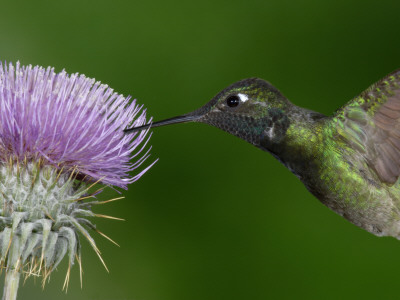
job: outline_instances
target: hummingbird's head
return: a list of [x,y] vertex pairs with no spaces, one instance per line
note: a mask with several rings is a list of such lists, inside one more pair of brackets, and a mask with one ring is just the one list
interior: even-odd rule
[[178,123],[189,122],[199,122],[212,125],[241,138],[257,146],[260,146],[260,140],[267,140],[271,142],[279,142],[284,136],[289,125],[289,120],[285,113],[291,104],[278,90],[267,81],[257,78],[252,78],[239,81],[229,86],[220,92],[206,104],[200,108],[190,113],[139,127],[124,130],[127,133],[151,127],[155,127]]

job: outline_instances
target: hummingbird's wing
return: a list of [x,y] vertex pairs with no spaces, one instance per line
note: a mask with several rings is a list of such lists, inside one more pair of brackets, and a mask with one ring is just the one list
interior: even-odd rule
[[348,102],[345,106],[338,110],[334,118],[338,123],[338,132],[353,148],[363,154],[367,161],[369,166],[374,169],[380,179],[384,182],[390,184],[395,183],[400,175],[400,70],[397,70],[371,86],[357,97]]

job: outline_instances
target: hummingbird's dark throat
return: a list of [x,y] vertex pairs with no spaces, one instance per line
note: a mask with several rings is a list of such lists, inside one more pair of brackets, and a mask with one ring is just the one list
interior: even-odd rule
[[290,120],[282,110],[273,108],[274,109],[269,109],[265,116],[260,118],[255,118],[245,114],[239,114],[223,112],[221,113],[211,113],[203,117],[201,122],[206,123],[221,129],[246,141],[258,147],[264,147],[260,145],[268,139],[267,143],[273,145],[281,142],[285,136],[286,132],[290,125]]

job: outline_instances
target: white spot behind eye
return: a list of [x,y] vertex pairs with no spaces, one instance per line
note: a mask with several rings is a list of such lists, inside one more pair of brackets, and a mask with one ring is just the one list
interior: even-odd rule
[[248,97],[246,94],[239,93],[238,96],[240,99],[242,103],[243,101],[243,103],[247,101],[248,101],[249,98]]

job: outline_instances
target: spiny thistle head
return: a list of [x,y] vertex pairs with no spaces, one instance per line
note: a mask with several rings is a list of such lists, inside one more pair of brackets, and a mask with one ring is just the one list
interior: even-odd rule
[[[76,74],[69,75],[64,71],[57,74],[50,67],[45,69],[41,67],[4,65],[0,63],[0,267],[6,271],[17,270],[27,275],[43,275],[43,284],[64,257],[68,256],[69,266],[66,279],[68,283],[70,268],[76,260],[80,263],[80,247],[79,236],[83,236],[87,239],[101,259],[99,250],[89,232],[92,229],[98,231],[95,226],[87,217],[106,216],[95,214],[91,209],[91,205],[107,202],[91,201],[103,188],[91,193],[91,188],[97,183],[125,188],[144,174],[152,164],[132,177],[127,173],[136,169],[148,158],[150,149],[144,154],[140,154],[145,147],[150,136],[144,131],[132,137],[123,134],[123,129],[129,126],[139,126],[146,123],[145,111],[127,98],[117,94],[109,87],[84,76]],[[132,156],[139,157],[134,163],[129,163]]]

